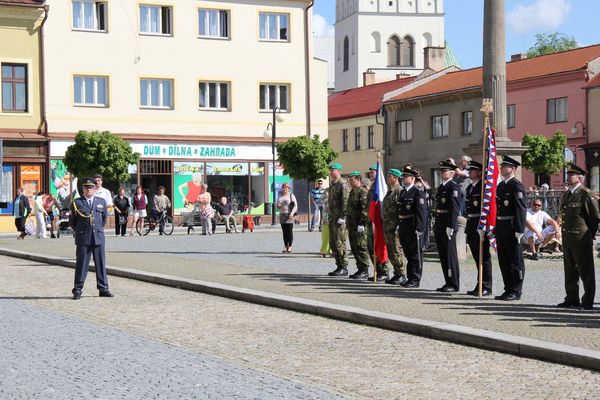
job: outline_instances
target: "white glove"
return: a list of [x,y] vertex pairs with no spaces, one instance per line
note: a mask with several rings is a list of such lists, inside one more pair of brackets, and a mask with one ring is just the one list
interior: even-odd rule
[[338,225],[344,225],[345,223],[345,219],[343,218],[339,218],[337,221]]
[[454,230],[451,228],[446,228],[446,233],[450,241],[452,238],[452,237]]
[[515,236],[518,242],[519,241],[520,243],[522,236],[523,238],[524,233],[521,233],[515,232]]
[[481,240],[484,240],[485,238],[485,234],[487,233],[483,230],[477,230],[477,232]]
[[363,233],[365,231],[365,227],[361,225],[358,225],[357,230],[358,233]]
[[415,233],[417,236],[418,237],[422,236],[423,234],[423,232],[417,231],[415,231]]

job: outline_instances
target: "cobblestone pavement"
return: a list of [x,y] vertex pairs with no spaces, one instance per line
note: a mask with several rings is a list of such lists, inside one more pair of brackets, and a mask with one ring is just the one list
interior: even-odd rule
[[600,373],[476,349],[389,331],[114,277],[109,278],[117,296],[111,299],[95,297],[93,273],[88,278],[88,290],[80,301],[69,300],[68,288],[73,278],[73,270],[0,256],[0,310],[3,320],[0,328],[0,399],[41,399],[100,398],[105,399],[180,398],[297,398],[416,399],[464,398],[497,399],[595,399],[600,391]]
[[[430,260],[425,263],[421,289],[411,290],[344,279],[327,277],[326,273],[334,268],[333,260],[320,258],[316,252],[320,246],[320,234],[297,230],[295,234],[294,254],[281,254],[281,234],[279,230],[266,229],[252,233],[227,235],[219,232],[211,237],[177,234],[168,237],[152,234],[146,237],[108,237],[107,256],[108,264],[189,278],[198,279],[328,302],[423,319],[462,325],[600,350],[600,310],[586,311],[556,309],[555,305],[564,299],[563,269],[561,260],[526,261],[527,268],[522,301],[508,303],[487,298],[479,299],[463,294],[475,286],[476,273],[473,261],[461,264],[462,294],[442,294],[432,290],[444,283],[438,260]],[[74,259],[73,239],[17,241],[13,238],[2,238],[0,246]],[[502,292],[502,281],[497,262],[494,258],[494,289],[497,294]]]

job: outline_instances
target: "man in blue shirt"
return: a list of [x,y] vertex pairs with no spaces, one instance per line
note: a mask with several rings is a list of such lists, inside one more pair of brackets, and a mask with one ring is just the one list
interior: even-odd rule
[[320,178],[310,192],[311,198],[311,207],[312,217],[309,229],[312,232],[318,220],[319,222],[319,231],[321,231],[322,217],[323,209],[322,198],[324,194],[323,182]]

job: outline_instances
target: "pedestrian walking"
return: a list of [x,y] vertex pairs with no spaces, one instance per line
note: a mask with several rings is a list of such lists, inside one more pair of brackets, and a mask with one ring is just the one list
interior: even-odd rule
[[133,212],[134,212],[130,236],[132,236],[140,218],[143,219],[147,217],[147,213],[148,197],[144,192],[142,186],[137,186],[136,191],[132,198]]
[[171,201],[165,193],[166,190],[164,186],[158,186],[158,193],[154,196],[153,203],[154,204],[153,209],[155,220],[159,222],[159,235],[164,235],[164,219],[160,217],[162,217],[167,211],[171,206]]
[[282,253],[292,253],[293,238],[294,216],[298,208],[296,197],[290,192],[290,184],[286,182],[282,184],[282,193],[278,198],[276,204],[279,211],[279,218],[283,235],[284,249]]
[[43,201],[43,207],[47,214],[50,221],[50,238],[56,238],[55,231],[57,230],[56,223],[59,216],[58,209],[59,211],[60,206],[57,201],[55,196],[51,193],[44,196]]
[[34,213],[36,220],[36,239],[44,239],[48,238],[46,230],[46,219],[48,215],[44,207],[43,200],[46,194],[47,193],[43,191],[39,191],[34,198]]
[[312,216],[309,228],[311,232],[315,229],[318,221],[319,227],[319,231],[323,230],[322,229],[323,217],[323,204],[322,200],[324,192],[323,184],[323,180],[319,179],[311,190],[310,192],[311,208]]
[[425,236],[428,235],[428,205],[424,190],[419,189],[415,184],[415,179],[419,176],[419,172],[413,169],[409,166],[405,166],[402,171],[402,179],[404,190],[400,193],[399,208],[399,239],[407,260],[407,281],[403,286],[407,288],[419,288],[422,275],[422,266],[423,262],[422,251]]
[[399,226],[400,206],[400,200],[402,192],[402,187],[399,180],[402,176],[402,171],[393,168],[388,170],[387,177],[387,181],[389,188],[383,201],[383,231],[389,259],[394,269],[394,275],[385,281],[385,283],[395,285],[403,285],[407,282],[406,273],[406,261],[397,231]]
[[[562,222],[562,235],[563,239],[565,286],[566,298],[557,306],[562,308],[579,307],[585,310],[592,310],[594,302],[596,288],[593,252],[593,243],[600,219],[600,214],[597,202],[589,189],[583,186],[585,176],[589,173],[576,165],[571,165],[567,172],[568,190],[563,194],[560,205],[560,214]],[[579,293],[579,282],[580,278],[582,282],[584,293],[580,300]]]
[[[470,161],[468,171],[471,182],[466,189],[466,199],[465,197],[467,222],[465,229],[466,238],[477,267],[480,261],[480,238],[483,238],[482,255],[482,296],[490,296],[492,293],[492,268],[489,237],[482,231],[478,231],[478,226],[481,215],[482,177],[482,164],[474,161]],[[477,286],[473,290],[467,291],[468,295],[479,296],[479,273]]]
[[71,206],[71,213],[69,219],[69,223],[74,232],[76,251],[76,265],[73,291],[73,300],[80,300],[88,270],[91,256],[94,260],[97,285],[100,297],[114,297],[109,290],[105,261],[105,244],[104,227],[106,223],[108,214],[106,201],[101,197],[94,196],[95,184],[95,179],[87,178],[83,180],[83,196],[74,200]]
[[349,182],[351,189],[348,198],[347,204],[346,223],[351,250],[354,256],[357,266],[357,272],[349,276],[351,279],[366,280],[370,277],[368,271],[369,265],[369,256],[368,251],[366,225],[370,222],[368,214],[369,208],[368,190],[362,186],[361,171],[353,171],[349,173]]
[[15,218],[15,226],[17,230],[20,234],[17,239],[23,240],[27,234],[25,230],[25,226],[27,219],[31,212],[31,208],[29,204],[29,199],[24,194],[24,188],[18,187],[15,199],[13,203],[13,214]]
[[460,285],[460,276],[459,263],[456,244],[456,238],[458,226],[458,217],[460,213],[462,201],[462,193],[459,186],[452,180],[453,174],[457,167],[456,165],[448,161],[440,161],[439,164],[440,177],[442,182],[437,189],[436,194],[436,202],[434,230],[434,234],[439,255],[445,282],[443,286],[435,290],[442,292],[458,292]]
[[129,212],[130,207],[130,203],[129,199],[125,195],[125,189],[122,187],[120,187],[113,201],[114,205],[115,217],[115,236],[125,236],[126,232]]
[[498,184],[496,193],[497,201],[497,214],[495,232],[497,247],[498,260],[504,283],[504,294],[495,297],[496,300],[512,301],[521,299],[525,267],[520,242],[524,234],[526,222],[526,202],[525,189],[521,182],[514,177],[515,172],[520,163],[509,156],[504,156],[499,169],[504,180]]
[[346,222],[346,216],[348,197],[348,187],[347,183],[341,176],[342,167],[339,163],[334,163],[329,166],[330,172],[329,203],[329,218],[330,240],[330,245],[332,253],[335,257],[336,267],[334,271],[329,272],[328,276],[347,276],[347,272],[348,262],[346,244],[347,237]]
[[324,193],[322,199],[323,210],[322,214],[321,239],[322,240],[321,244],[320,253],[321,257],[325,258],[331,251],[329,241],[329,235],[330,237],[329,228],[329,187],[323,191]]

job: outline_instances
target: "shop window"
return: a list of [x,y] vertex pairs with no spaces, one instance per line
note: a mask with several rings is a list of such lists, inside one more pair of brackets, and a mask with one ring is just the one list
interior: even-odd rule
[[208,186],[208,190],[211,195],[214,207],[222,196],[226,196],[235,213],[241,213],[249,207],[249,164],[245,162],[236,163],[234,162],[206,162],[206,182]]
[[2,178],[0,182],[0,215],[13,215],[13,202],[16,194],[13,186],[14,172],[14,166],[10,165],[2,165]]
[[41,190],[42,186],[42,169],[40,165],[19,165],[19,177],[18,186],[24,188],[24,193],[29,199],[31,205],[33,205],[33,197]]
[[50,160],[50,193],[54,195],[61,210],[69,208],[71,197],[75,198],[78,197],[77,186],[77,177],[71,176],[64,163],[62,160]]
[[174,175],[173,179],[174,183],[174,191],[173,202],[175,213],[177,214],[188,211],[192,211],[195,204],[201,192],[201,184],[205,181],[204,176],[204,162],[191,162],[184,161],[180,162],[174,162]]
[[28,94],[27,86],[28,84],[27,65],[23,64],[10,64],[2,63],[1,68],[2,96],[2,111],[7,112],[28,112],[28,102],[27,100]]
[[250,212],[252,214],[265,214],[265,208],[264,210],[265,202],[265,163],[250,163]]

